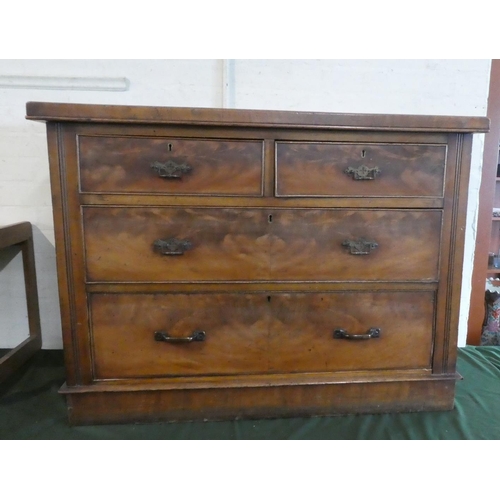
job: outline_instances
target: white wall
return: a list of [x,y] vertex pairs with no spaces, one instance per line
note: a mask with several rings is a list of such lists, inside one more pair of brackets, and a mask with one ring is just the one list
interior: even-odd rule
[[[223,107],[345,112],[460,115],[486,115],[490,60],[236,60],[227,62],[205,59],[192,60],[0,60],[0,85],[15,82],[7,76],[36,77],[27,82],[33,86],[45,84],[37,77],[126,78],[130,84],[127,91],[80,90],[0,87],[0,225],[29,220],[34,226],[36,256],[44,349],[62,348],[57,288],[48,165],[44,124],[24,120],[26,101],[41,101],[203,107]],[[15,257],[0,275],[0,347],[13,347],[26,332],[26,309],[21,300],[12,300],[13,281],[19,281],[20,269]],[[465,345],[483,139],[477,135],[474,142],[467,229],[459,345]],[[12,316],[20,319],[12,323]]]

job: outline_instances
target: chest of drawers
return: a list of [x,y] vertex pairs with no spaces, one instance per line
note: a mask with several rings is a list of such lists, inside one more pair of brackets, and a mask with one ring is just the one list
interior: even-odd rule
[[57,260],[67,381],[61,391],[67,398],[70,421],[75,424],[163,420],[239,418],[452,409],[454,400],[456,351],[469,169],[472,133],[488,131],[487,118],[367,115],[41,103],[27,103],[27,119],[46,121],[53,197]]

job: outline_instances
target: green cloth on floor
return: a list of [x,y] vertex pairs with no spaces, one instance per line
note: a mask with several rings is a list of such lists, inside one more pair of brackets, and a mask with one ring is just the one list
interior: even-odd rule
[[134,424],[86,426],[72,427],[68,425],[65,400],[58,392],[64,380],[63,351],[40,351],[22,368],[0,386],[0,440],[54,440],[58,439],[89,440],[139,439],[144,440],[188,440],[267,439],[282,440],[286,439],[331,440],[409,440],[484,440],[500,439],[500,347],[467,347],[459,349],[457,369],[464,379],[457,382],[455,409],[451,411],[373,415],[353,415],[338,417],[295,418],[214,422]]

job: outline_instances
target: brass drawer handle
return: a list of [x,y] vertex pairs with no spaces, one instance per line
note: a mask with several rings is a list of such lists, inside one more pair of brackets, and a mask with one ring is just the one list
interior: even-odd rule
[[163,331],[154,331],[154,337],[155,341],[171,343],[186,343],[204,341],[207,334],[203,331],[194,331],[191,336],[185,337],[170,337],[167,332]]
[[156,240],[153,244],[154,251],[163,255],[172,256],[183,255],[185,251],[192,248],[192,243],[188,240],[183,240],[175,238],[170,238],[166,239],[160,239]]
[[362,238],[357,240],[345,240],[342,244],[342,246],[348,247],[350,254],[355,255],[365,255],[370,254],[372,250],[376,249],[378,247],[378,243],[374,241],[368,241]]
[[363,165],[358,167],[348,167],[344,172],[348,175],[352,175],[353,180],[374,180],[377,175],[382,171],[377,167],[368,167]]
[[179,164],[169,159],[166,163],[157,162],[151,163],[151,168],[158,173],[158,177],[166,179],[182,179],[182,176],[191,172],[192,169],[193,168],[186,164]]
[[370,328],[366,334],[349,334],[346,330],[338,329],[334,330],[334,338],[338,339],[355,340],[366,340],[374,338],[379,338],[382,331],[378,328]]

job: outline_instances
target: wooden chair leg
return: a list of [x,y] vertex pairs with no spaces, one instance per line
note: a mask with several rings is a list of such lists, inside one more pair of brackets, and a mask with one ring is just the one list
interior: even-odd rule
[[22,222],[16,224],[0,227],[0,251],[5,248],[15,246],[20,247],[22,252],[24,276],[26,294],[29,329],[29,337],[16,347],[12,349],[0,359],[0,383],[26,362],[34,353],[41,349],[42,342],[36,273],[34,254],[32,227],[30,222]]

